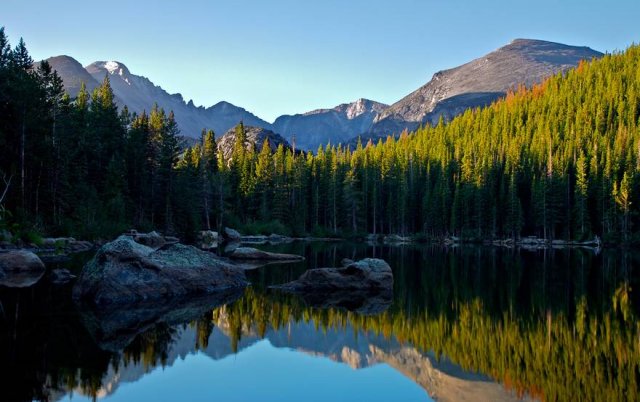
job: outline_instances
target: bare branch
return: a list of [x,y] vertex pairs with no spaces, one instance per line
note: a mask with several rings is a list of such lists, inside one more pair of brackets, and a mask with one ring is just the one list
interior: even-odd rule
[[6,174],[2,173],[2,178],[4,185],[4,189],[1,196],[0,197],[0,203],[1,205],[3,201],[7,194],[11,184],[12,178],[13,180],[13,175],[9,176],[8,180],[6,177]]

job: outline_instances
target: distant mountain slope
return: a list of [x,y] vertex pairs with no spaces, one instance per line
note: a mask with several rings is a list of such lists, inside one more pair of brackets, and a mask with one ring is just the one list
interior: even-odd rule
[[522,84],[529,87],[558,72],[577,66],[580,60],[589,60],[603,55],[587,47],[579,47],[538,40],[517,39],[509,44],[461,66],[435,73],[431,81],[392,105],[377,116],[371,130],[362,137],[377,137],[400,133],[405,129],[414,130],[419,124],[427,122],[435,124],[441,116],[448,120],[470,108],[487,105],[501,97],[510,89]]
[[300,149],[315,150],[319,145],[344,143],[359,133],[369,131],[373,122],[388,106],[384,104],[365,99],[360,99],[351,103],[342,104],[331,109],[320,109],[302,114],[280,116],[273,122],[273,129],[291,142],[294,135],[296,147]]
[[330,109],[321,109],[301,114],[279,116],[272,125],[244,109],[223,101],[208,108],[195,106],[190,100],[187,104],[180,94],[170,94],[144,77],[132,74],[123,63],[115,61],[98,61],[84,68],[70,56],[59,56],[48,59],[51,65],[62,77],[68,92],[74,97],[83,80],[91,91],[108,73],[118,106],[127,105],[131,111],[150,110],[155,102],[167,111],[173,110],[183,135],[193,138],[199,138],[202,128],[214,129],[218,137],[242,121],[248,126],[260,127],[279,133],[291,143],[295,134],[296,149],[316,150],[319,145],[345,143],[355,144],[356,137],[362,135],[363,139],[383,137],[390,134],[397,134],[406,129],[412,130],[422,123],[428,122],[434,124],[442,117],[450,119],[470,108],[484,106],[503,96],[510,89],[522,84],[529,86],[542,81],[549,76],[576,66],[580,60],[603,56],[602,54],[587,47],[577,47],[539,40],[517,39],[509,44],[473,61],[451,69],[437,72],[428,83],[390,106],[365,99],[343,104]]
[[145,77],[132,74],[123,63],[115,61],[97,61],[82,69],[79,63],[69,56],[59,56],[47,60],[63,79],[67,91],[74,97],[77,93],[80,81],[86,81],[88,89],[94,89],[108,74],[118,106],[127,105],[130,111],[140,113],[144,110],[150,111],[155,102],[167,112],[173,110],[181,132],[185,137],[199,138],[202,128],[213,129],[218,136],[242,121],[249,125],[271,128],[271,124],[259,118],[242,108],[233,105],[227,102],[221,102],[208,108],[196,107],[190,100],[187,104],[181,94],[170,94]]
[[57,71],[59,76],[63,79],[64,86],[67,93],[72,97],[76,97],[80,89],[82,81],[86,84],[87,89],[90,93],[100,84],[78,61],[71,57],[64,55],[49,58],[47,60],[53,69]]

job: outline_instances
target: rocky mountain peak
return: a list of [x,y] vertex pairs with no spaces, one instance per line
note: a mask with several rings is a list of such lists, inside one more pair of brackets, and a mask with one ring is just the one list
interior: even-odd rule
[[360,98],[354,102],[344,105],[347,107],[344,111],[348,119],[353,119],[365,113],[378,113],[385,109],[387,105],[363,98]]
[[448,120],[470,108],[485,106],[500,98],[509,90],[522,84],[529,87],[556,73],[576,66],[581,61],[603,56],[602,54],[587,47],[572,46],[542,40],[528,39],[515,39],[510,43],[494,51],[460,66],[434,73],[432,80],[383,111],[376,118],[372,128],[364,137],[376,138],[399,133],[406,129],[413,130],[420,124],[427,123],[435,124],[441,116]]
[[[282,144],[286,148],[292,148],[286,139],[270,130],[264,128],[251,126],[244,126],[246,135],[245,147],[248,149],[253,149],[257,152],[261,151],[262,146],[267,139],[272,152],[275,152],[278,146]],[[232,127],[218,140],[217,145],[218,150],[223,154],[225,159],[229,160],[232,154],[236,139],[236,128]]]
[[107,74],[120,76],[128,85],[131,85],[131,77],[132,75],[127,67],[123,63],[116,61],[98,61],[86,66],[86,70],[95,77],[99,75],[103,75]]
[[126,105],[131,112],[142,113],[145,109],[148,113],[155,103],[167,112],[173,111],[177,121],[182,135],[192,138],[199,138],[202,129],[212,129],[217,133],[223,133],[241,121],[249,125],[261,126],[269,128],[271,125],[243,109],[226,102],[222,102],[212,107],[208,108],[197,106],[192,101],[186,102],[180,93],[170,94],[143,76],[133,74],[124,63],[115,60],[97,61],[85,67],[69,56],[59,56],[47,59],[53,68],[62,78],[67,92],[72,96],[76,96],[82,82],[87,83],[87,88],[90,92],[99,85],[108,73],[116,102],[119,107]]

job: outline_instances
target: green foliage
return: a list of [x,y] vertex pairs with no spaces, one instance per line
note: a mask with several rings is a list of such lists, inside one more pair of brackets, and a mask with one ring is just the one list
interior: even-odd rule
[[254,234],[258,235],[258,234],[262,235],[279,234],[289,236],[292,234],[289,228],[281,222],[277,220],[273,220],[269,221],[263,221],[249,222],[238,226],[241,232],[250,235]]
[[14,242],[21,241],[26,244],[33,244],[40,247],[43,243],[43,239],[41,234],[34,230],[30,229],[24,229],[17,232],[13,237],[12,241]]
[[7,151],[0,160],[0,172],[15,179],[3,203],[4,209],[27,221],[41,221],[45,230],[103,236],[123,226],[150,227],[191,237],[202,228],[221,228],[231,222],[249,226],[257,222],[281,222],[283,232],[332,236],[371,233],[417,234],[430,238],[454,235],[471,239],[518,238],[524,235],[583,240],[597,235],[606,240],[634,243],[639,238],[640,216],[636,199],[640,194],[640,48],[632,45],[626,52],[606,56],[550,78],[530,89],[520,88],[489,107],[467,111],[450,122],[419,128],[416,132],[348,148],[329,145],[319,148],[314,156],[279,147],[274,153],[268,144],[249,144],[242,123],[237,126],[231,156],[218,153],[214,133],[203,131],[202,141],[180,154],[179,131],[173,116],[155,106],[149,114],[117,113],[108,76],[90,97],[84,86],[75,100],[63,95],[61,81],[46,63],[33,70],[23,41],[12,51],[2,30],[0,37],[0,116],[9,116],[0,120],[0,147]]
[[447,123],[422,127],[415,132],[349,149],[332,146],[320,147],[314,155],[294,154],[292,150],[279,149],[272,155],[264,145],[259,152],[247,145],[242,124],[236,128],[235,146],[230,160],[217,156],[228,169],[217,174],[228,177],[229,191],[226,197],[234,206],[228,214],[245,223],[277,219],[297,233],[304,232],[319,235],[351,235],[361,233],[390,233],[419,234],[425,238],[435,238],[453,234],[467,239],[510,238],[532,235],[550,239],[586,240],[597,234],[602,238],[630,243],[638,239],[638,208],[633,201],[640,190],[636,178],[640,164],[639,150],[640,86],[640,47],[632,46],[623,54],[608,55],[600,60],[581,63],[578,68],[552,77],[528,90],[521,87],[490,107],[469,111]]

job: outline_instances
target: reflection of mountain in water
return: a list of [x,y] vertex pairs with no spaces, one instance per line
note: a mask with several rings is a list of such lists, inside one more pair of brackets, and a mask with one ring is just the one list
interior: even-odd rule
[[[517,396],[483,375],[465,372],[456,365],[445,360],[438,362],[433,355],[423,353],[410,346],[401,344],[393,338],[387,340],[383,335],[370,332],[356,331],[349,323],[340,329],[334,328],[323,329],[317,328],[315,322],[293,321],[277,330],[268,328],[264,337],[274,348],[286,348],[317,357],[325,357],[339,363],[344,363],[355,369],[359,369],[379,364],[387,364],[418,384],[434,399],[445,401],[455,400],[494,401],[518,400]],[[222,311],[211,332],[206,346],[198,350],[198,331],[194,324],[175,327],[171,344],[167,349],[167,354],[161,363],[164,367],[171,366],[178,360],[200,352],[215,360],[221,360],[235,353],[227,317],[222,306]],[[123,358],[116,364],[112,365],[102,379],[102,384],[96,396],[100,398],[113,394],[121,384],[135,382],[155,369],[155,365],[147,363],[141,358],[134,360]],[[256,329],[248,326],[243,326],[241,338],[237,342],[237,353],[242,353],[246,349],[261,340]],[[72,391],[77,394],[83,394],[79,388]]]

